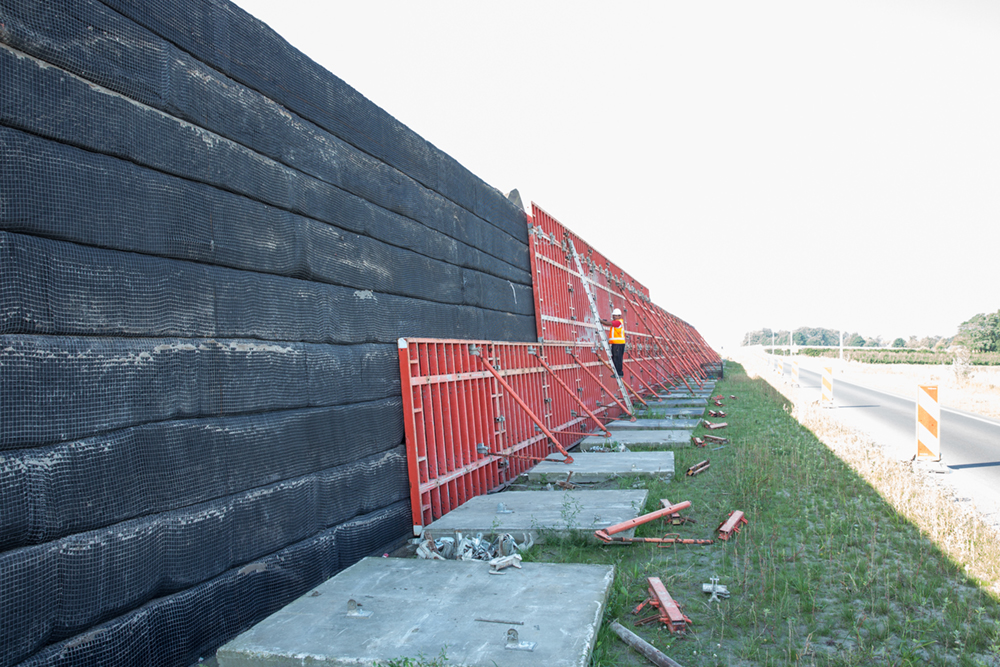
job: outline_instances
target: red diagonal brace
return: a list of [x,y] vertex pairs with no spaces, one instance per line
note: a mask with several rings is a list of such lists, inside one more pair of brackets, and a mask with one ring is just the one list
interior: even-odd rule
[[550,431],[525,402],[521,398],[494,367],[479,353],[478,357],[480,361],[486,368],[497,380],[534,423],[556,447],[558,451],[566,457],[564,463],[571,464],[574,460]]
[[718,527],[719,535],[719,539],[723,540],[727,540],[734,534],[739,532],[742,525],[749,523],[742,511],[737,510],[730,513],[729,517]]
[[540,354],[535,356],[541,365],[548,371],[552,378],[556,380],[557,384],[567,392],[587,414],[590,418],[594,420],[597,424],[606,434],[608,437],[612,436],[610,432],[596,415],[590,410],[586,406],[580,398],[566,384],[545,361]]
[[[651,395],[657,395],[657,391],[644,380],[640,374],[633,373],[633,376],[638,378],[640,382],[644,385]],[[643,364],[643,360],[633,356],[631,359],[626,360],[626,362],[630,362],[639,366],[641,370],[645,370],[649,373],[649,370],[647,366]]]
[[[650,322],[659,329],[661,337],[664,343],[668,342],[669,337],[652,312],[640,301],[632,301],[626,297],[626,300],[642,313],[647,329],[650,329]],[[669,355],[666,345],[664,345],[664,357],[691,393],[693,394],[694,390],[690,386],[684,376],[684,370],[678,369]],[[678,358],[679,363],[683,360]],[[649,315],[648,320],[645,315]]]
[[674,321],[674,317],[665,311],[662,319],[662,323],[665,328],[672,336],[672,340],[676,343],[678,347],[686,348],[686,354],[682,353],[678,357],[685,365],[696,381],[699,387],[703,387],[704,372],[691,361],[687,356],[693,354],[691,347],[690,341],[684,338],[682,334],[678,331],[678,327]]
[[[631,394],[633,396],[647,408],[648,404],[630,386],[622,379],[622,384]],[[596,355],[597,357],[612,374],[615,370],[609,361],[598,355]]]
[[[577,358],[575,353],[571,355],[577,365],[602,387],[604,387],[603,382],[588,368]],[[625,405],[616,398],[614,392],[610,392],[609,395],[624,413],[629,415],[634,421],[635,418],[627,409]]]

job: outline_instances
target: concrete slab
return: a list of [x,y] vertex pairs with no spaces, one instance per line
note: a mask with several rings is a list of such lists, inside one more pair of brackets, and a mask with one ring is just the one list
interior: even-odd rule
[[704,405],[697,407],[682,407],[670,406],[664,403],[650,401],[648,409],[641,407],[637,408],[637,416],[650,412],[673,418],[679,417],[686,418],[699,418],[704,415],[706,408]]
[[644,430],[664,430],[679,429],[694,430],[701,421],[698,419],[690,419],[672,418],[670,419],[638,419],[634,422],[623,420],[614,421],[606,425],[609,431],[615,434],[618,432],[630,432]]
[[[587,667],[613,578],[613,565],[523,563],[521,569],[507,568],[502,576],[488,574],[489,566],[484,562],[432,561],[417,559],[365,558],[256,625],[219,649],[216,656],[220,667],[331,666],[384,664],[401,657],[436,659],[444,649],[449,667],[526,666]],[[508,629],[516,629],[519,643],[534,642],[533,651],[506,649]],[[348,600],[357,601],[369,617],[347,616]]]
[[534,482],[564,480],[569,472],[573,473],[572,482],[590,483],[605,481],[612,478],[626,475],[667,479],[672,478],[674,474],[674,454],[671,450],[660,452],[628,452],[592,453],[582,452],[573,454],[573,463],[568,465],[556,462],[541,462],[526,473],[529,481]]
[[669,447],[691,442],[692,430],[661,430],[641,431],[624,431],[614,432],[611,438],[592,436],[585,438],[579,445],[581,453],[594,446],[616,446],[623,443],[627,448],[636,445]]
[[[640,516],[646,500],[647,489],[633,490],[513,491],[476,497],[427,526],[425,530],[436,538],[459,532],[466,534],[492,534],[511,533],[519,543],[529,534],[537,542],[542,531],[566,534],[573,532],[588,533]],[[498,503],[502,503],[511,513],[498,513]]]
[[664,407],[701,407],[703,408],[707,406],[707,398],[700,398],[696,397],[692,398],[676,397],[668,396],[670,397],[662,397],[655,399],[646,399],[648,404]]

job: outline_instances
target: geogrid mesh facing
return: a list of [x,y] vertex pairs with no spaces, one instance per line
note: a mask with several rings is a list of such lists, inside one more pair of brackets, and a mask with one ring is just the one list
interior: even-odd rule
[[130,2],[0,0],[0,665],[187,665],[346,566],[407,534],[411,528],[396,340],[403,336],[525,341],[536,337],[525,214],[494,190],[241,10],[221,0]]

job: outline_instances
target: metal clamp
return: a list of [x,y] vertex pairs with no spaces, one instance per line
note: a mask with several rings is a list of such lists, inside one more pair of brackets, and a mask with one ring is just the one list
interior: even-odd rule
[[362,609],[362,605],[352,598],[348,602],[348,610],[345,616],[352,617],[357,617],[366,618],[372,616],[373,612],[369,611],[365,611]]
[[529,651],[533,651],[536,645],[536,642],[526,642],[520,641],[516,629],[510,627],[506,634],[506,640],[505,649],[510,650]]

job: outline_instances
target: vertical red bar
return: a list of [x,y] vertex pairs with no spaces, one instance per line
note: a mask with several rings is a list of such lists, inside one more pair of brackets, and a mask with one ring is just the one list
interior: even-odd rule
[[399,359],[405,435],[407,452],[407,466],[410,485],[410,495],[412,522],[414,529],[414,534],[418,534],[418,526],[423,527],[423,521],[420,494],[420,480],[418,467],[419,457],[417,446],[415,416],[413,400],[413,390],[411,383],[409,345],[405,339],[398,339],[398,353]]

